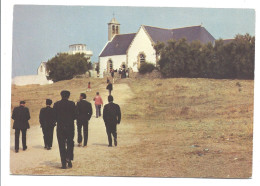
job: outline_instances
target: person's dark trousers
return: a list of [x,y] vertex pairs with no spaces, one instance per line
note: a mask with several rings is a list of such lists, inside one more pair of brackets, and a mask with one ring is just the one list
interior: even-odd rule
[[111,95],[111,90],[109,90],[109,95]]
[[78,137],[78,143],[82,143],[82,134],[81,130],[83,125],[83,132],[84,140],[84,144],[82,145],[86,146],[88,141],[88,121],[82,122],[77,121]]
[[44,142],[44,147],[47,147],[47,128],[46,127],[42,127],[43,136]]
[[54,127],[43,127],[42,129],[43,133],[44,143],[45,147],[52,147],[53,139],[53,135]]
[[96,117],[97,119],[100,115],[101,117],[101,105],[95,105],[96,109]]
[[20,130],[22,133],[22,141],[23,149],[26,149],[27,148],[26,143],[26,133],[27,129],[15,129],[15,150],[19,150],[19,144]]
[[60,154],[62,165],[62,166],[66,166],[66,160],[73,160],[74,140],[73,142],[74,136],[74,128],[65,128],[67,129],[61,128],[57,128],[57,136],[59,147]]
[[101,105],[98,105],[99,115],[100,117],[101,115]]
[[112,125],[108,126],[110,127],[106,126],[106,130],[108,138],[109,146],[112,146],[112,134],[114,138],[114,144],[117,145],[117,132],[116,125],[114,125],[110,126]]

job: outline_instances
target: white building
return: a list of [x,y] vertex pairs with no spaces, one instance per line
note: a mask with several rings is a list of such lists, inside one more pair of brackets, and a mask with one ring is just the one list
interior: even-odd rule
[[68,54],[69,54],[73,55],[77,53],[82,53],[86,55],[84,56],[88,58],[89,57],[90,59],[93,54],[93,52],[89,50],[87,50],[87,48],[86,44],[71,44],[73,45],[69,45],[69,50]]
[[100,69],[100,77],[103,77],[104,72],[108,73],[111,69],[127,68],[131,68],[134,72],[138,72],[139,67],[142,62],[148,62],[157,65],[158,60],[159,56],[156,56],[156,52],[153,47],[157,42],[162,42],[167,43],[167,41],[173,39],[177,40],[182,38],[186,38],[187,42],[191,42],[198,39],[202,43],[207,43],[209,42],[214,43],[215,40],[213,36],[203,27],[201,25],[197,26],[186,27],[173,29],[168,29],[149,26],[141,25],[137,33],[124,34],[120,34],[120,25],[116,19],[112,17],[112,20],[108,24],[108,41],[100,53],[99,57]]
[[54,82],[52,81],[47,79],[48,73],[46,69],[46,62],[41,62],[41,63],[37,70],[37,75],[18,76],[17,76],[12,79],[12,84],[14,84],[20,86],[35,84],[44,85],[48,84],[52,84]]

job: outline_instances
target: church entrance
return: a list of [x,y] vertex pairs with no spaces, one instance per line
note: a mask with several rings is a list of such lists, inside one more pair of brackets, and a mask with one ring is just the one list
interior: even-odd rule
[[110,73],[113,69],[113,63],[111,59],[109,61],[108,59],[107,66],[107,72]]

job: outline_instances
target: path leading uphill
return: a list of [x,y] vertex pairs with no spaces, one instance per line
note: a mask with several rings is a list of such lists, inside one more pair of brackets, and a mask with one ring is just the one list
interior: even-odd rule
[[[56,129],[55,127],[53,146],[52,150],[45,150],[43,147],[43,140],[42,131],[39,126],[32,126],[27,133],[27,144],[28,148],[25,152],[21,148],[21,139],[20,142],[20,149],[19,153],[14,153],[14,133],[11,134],[10,166],[11,174],[58,175],[104,175],[111,176],[115,174],[110,171],[111,166],[117,166],[118,169],[128,161],[122,158],[127,151],[129,146],[133,146],[137,141],[132,140],[135,132],[133,126],[122,121],[118,128],[118,147],[108,148],[107,145],[108,145],[106,132],[103,120],[102,118],[95,118],[95,110],[93,101],[91,101],[93,108],[93,115],[89,123],[89,137],[88,146],[84,148],[77,146],[77,138],[76,125],[75,128],[75,132],[74,143],[75,141],[73,168],[64,170],[60,169],[61,165],[56,133]],[[114,89],[112,93],[114,97],[115,103],[118,103],[122,108],[133,95],[130,88],[127,84],[114,84]],[[107,103],[107,98],[108,94],[107,91],[100,91],[103,98],[104,103]]]

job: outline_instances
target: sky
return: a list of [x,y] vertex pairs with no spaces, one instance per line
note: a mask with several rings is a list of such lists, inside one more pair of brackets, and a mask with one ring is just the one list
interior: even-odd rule
[[136,33],[141,25],[146,25],[164,28],[178,28],[182,27],[200,25],[204,26],[215,39],[224,39],[233,38],[238,34],[246,34],[255,35],[255,11],[251,9],[188,8],[154,7],[123,7],[101,6],[61,6],[33,5],[14,5],[13,17],[12,77],[16,76],[37,74],[37,69],[41,62],[47,61],[60,52],[67,52],[69,49],[69,45],[80,43],[87,45],[87,49],[93,51],[92,62],[98,62],[98,56],[108,40],[108,29],[107,24],[112,19],[113,15],[121,25],[120,30],[121,34],[128,33]]

